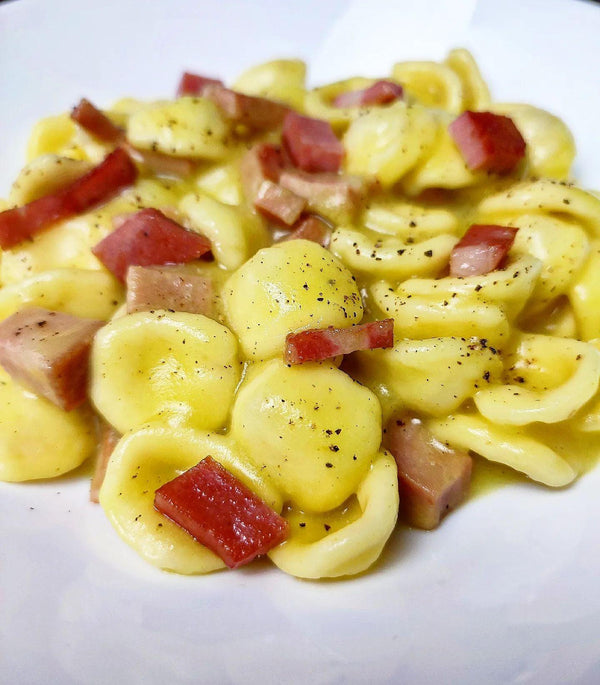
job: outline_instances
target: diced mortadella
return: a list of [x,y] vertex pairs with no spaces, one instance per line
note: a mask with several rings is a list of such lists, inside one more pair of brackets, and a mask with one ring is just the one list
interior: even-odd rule
[[360,350],[392,347],[394,343],[393,318],[356,325],[346,328],[338,328],[330,327],[323,329],[312,329],[288,334],[286,338],[286,345],[284,353],[284,361],[288,364],[298,364],[314,361],[319,361]]
[[282,140],[286,150],[295,166],[308,172],[336,172],[340,169],[344,154],[344,149],[342,143],[336,136],[329,122],[303,116],[290,110],[285,117],[283,124]]
[[306,205],[306,201],[288,189],[281,186],[277,182],[284,164],[280,148],[269,143],[260,143],[248,151],[241,161],[240,169],[242,184],[246,198],[258,210],[268,218],[290,227],[296,222]]
[[298,219],[306,206],[306,200],[298,196],[291,191],[278,184],[268,180],[265,180],[260,187],[254,201],[254,205],[258,210],[269,218],[288,226],[292,226]]
[[235,568],[248,563],[258,556],[264,554],[287,538],[288,522],[272,509],[237,478],[211,457],[206,457],[198,464],[162,486],[156,491],[154,503],[155,508],[220,557],[228,567]]
[[409,414],[403,414],[388,421],[384,437],[384,446],[392,453],[398,466],[400,505],[401,514],[409,525],[428,530],[437,527],[443,517],[451,510],[457,507],[467,496],[470,484],[472,465],[472,458],[465,452],[452,449],[437,441],[419,419]]
[[298,195],[306,199],[309,207],[318,213],[324,207],[337,210],[344,209],[351,213],[358,209],[366,192],[366,182],[359,177],[329,172],[311,173],[292,168],[286,168],[281,171],[279,178],[279,184]]
[[478,112],[466,111],[450,124],[449,131],[460,151],[468,167],[473,170],[479,170],[492,172],[500,174],[510,172],[525,155],[526,143],[513,121],[508,117],[488,112]]
[[369,87],[364,89],[344,92],[335,97],[332,104],[336,107],[342,108],[362,106],[387,104],[399,99],[403,99],[403,89],[399,84],[389,81],[383,80],[379,80]]
[[279,147],[269,143],[259,143],[251,148],[244,156],[240,163],[240,174],[245,196],[249,202],[253,202],[263,182],[267,180],[277,183],[284,165],[282,153]]
[[289,240],[302,239],[309,240],[317,243],[326,248],[330,247],[329,246],[331,235],[331,227],[322,219],[315,215],[309,215],[299,221],[292,232],[284,236],[279,240],[282,242]]
[[88,100],[83,98],[72,111],[70,117],[92,135],[101,140],[108,143],[118,144],[124,139],[124,131],[110,120],[104,113],[97,108]]
[[201,314],[209,316],[212,314],[213,293],[212,282],[209,278],[189,272],[182,267],[164,266],[141,266],[135,265],[128,268],[126,279],[127,292],[126,296],[127,312],[132,313],[160,309]]
[[177,97],[188,95],[195,96],[202,96],[205,88],[209,85],[215,85],[222,86],[224,85],[221,80],[200,75],[189,72],[184,72],[181,77],[176,93]]
[[266,98],[246,95],[216,84],[209,84],[203,88],[202,96],[212,100],[227,118],[236,123],[245,125],[253,129],[263,130],[272,128],[281,124],[290,108],[282,104]]
[[97,330],[102,326],[103,322],[36,307],[28,307],[18,311],[0,323],[0,363],[13,379],[67,411],[79,406],[87,399],[88,362],[91,343]]
[[118,442],[122,436],[108,423],[100,419],[101,424],[98,430],[99,434],[96,455],[94,471],[90,486],[90,502],[99,503],[99,492],[102,485],[111,456]]
[[483,275],[502,267],[508,253],[514,241],[518,228],[493,225],[472,225],[454,247],[450,256],[449,276],[462,277]]
[[127,269],[132,265],[145,266],[186,263],[199,258],[210,250],[210,242],[204,236],[188,230],[170,219],[158,210],[149,208],[140,211],[124,219],[117,228],[92,249],[95,256],[121,281],[125,280]]
[[30,238],[58,221],[74,216],[108,200],[135,181],[137,174],[135,166],[128,154],[121,148],[117,148],[106,157],[99,165],[83,176],[55,193],[39,198],[21,207],[0,212],[0,248],[8,249]]

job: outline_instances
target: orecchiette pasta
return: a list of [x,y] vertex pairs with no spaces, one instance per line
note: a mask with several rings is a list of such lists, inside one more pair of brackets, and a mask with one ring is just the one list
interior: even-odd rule
[[[452,454],[465,467],[450,489],[471,475],[471,459],[499,463],[550,488],[569,485],[600,453],[600,196],[568,184],[575,150],[572,134],[560,119],[534,105],[495,103],[470,52],[456,48],[441,62],[415,61],[395,63],[389,75],[362,75],[311,88],[303,61],[283,58],[250,68],[229,88],[215,79],[185,73],[176,99],[147,102],[125,97],[104,113],[88,103],[87,117],[63,114],[42,119],[31,133],[25,166],[0,207],[0,358],[0,480],[19,481],[55,477],[77,467],[98,448],[98,435],[110,432],[115,443],[98,499],[118,534],[146,560],[160,568],[184,574],[212,572],[229,563],[216,544],[171,519],[155,502],[155,495],[210,456],[276,516],[287,538],[260,549],[279,569],[302,578],[338,577],[363,572],[377,560],[399,517],[428,486],[404,471],[404,459],[431,459],[446,474]],[[103,322],[89,350],[75,346],[57,354],[58,341],[44,339],[45,319],[10,328],[27,307]],[[60,388],[77,360],[89,402],[68,412],[24,386],[10,355],[25,354],[26,374],[48,378]],[[117,154],[125,179],[111,186],[104,175]],[[230,527],[253,537],[236,517]],[[408,445],[402,455],[391,434]],[[148,284],[161,283],[160,299]],[[211,503],[219,519],[219,496]],[[415,448],[415,436],[430,436]]]

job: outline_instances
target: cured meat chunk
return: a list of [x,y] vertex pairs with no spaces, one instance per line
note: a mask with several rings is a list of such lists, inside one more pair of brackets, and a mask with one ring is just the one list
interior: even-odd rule
[[90,502],[99,503],[99,492],[104,479],[110,458],[117,444],[121,437],[121,434],[105,421],[102,421],[99,431],[99,439],[97,447],[94,472],[90,486]]
[[283,161],[281,151],[278,147],[264,142],[253,147],[243,158],[240,166],[242,183],[246,198],[253,203],[254,207],[269,218],[290,227],[296,222],[306,205],[306,201],[288,189],[276,183],[283,167]]
[[24,241],[58,221],[77,215],[109,199],[134,182],[138,171],[127,153],[121,148],[117,148],[111,153],[97,166],[89,172],[69,185],[53,194],[42,197],[23,206],[0,212],[0,248],[8,249]]
[[36,307],[29,307],[20,310],[0,323],[0,363],[15,380],[67,411],[75,408],[83,403],[87,396],[88,362],[91,343],[97,330],[102,326],[103,322]]
[[282,154],[280,148],[274,145],[267,143],[259,143],[250,149],[244,156],[240,164],[240,169],[242,184],[246,198],[252,203],[256,197],[260,188],[264,181],[278,182],[280,174],[284,166]]
[[264,554],[287,538],[288,522],[273,510],[268,505],[221,465],[209,456],[157,490],[155,496],[155,508],[185,530],[197,540],[217,554],[229,568],[234,568],[252,561],[256,556]]
[[213,85],[224,86],[223,81],[188,72],[184,72],[181,77],[176,94],[178,98],[185,95],[197,96],[201,96],[206,86]]
[[469,490],[472,467],[472,459],[466,452],[454,450],[438,442],[418,419],[409,414],[404,414],[390,420],[386,428],[384,446],[394,455],[398,468],[400,503],[400,511],[407,523],[418,528],[432,529],[438,526],[442,517],[464,500]]
[[71,112],[71,118],[90,133],[104,142],[118,144],[124,137],[124,131],[116,125],[102,112],[98,109],[88,100],[83,98]]
[[450,256],[450,267],[449,272],[450,276],[459,277],[484,275],[501,267],[514,241],[518,229],[513,227],[506,227],[494,225],[472,225],[454,247]]
[[345,150],[341,142],[336,136],[331,126],[327,121],[306,117],[291,111],[285,117],[283,124],[282,141],[294,165],[308,172],[337,172],[340,168]]
[[129,267],[126,278],[127,292],[126,300],[128,313],[158,309],[162,309],[208,315],[212,314],[212,283],[210,279],[185,271],[180,267],[158,266],[139,266],[135,265]]
[[323,220],[317,216],[313,215],[309,215],[303,219],[295,226],[293,231],[280,239],[280,242],[297,239],[303,239],[315,242],[326,248],[330,245],[331,230],[328,224]]
[[279,180],[280,185],[301,197],[306,199],[310,208],[318,212],[332,210],[338,211],[343,210],[351,214],[357,210],[366,192],[365,181],[358,177],[328,172],[314,173],[308,173],[299,169],[286,169],[280,173]]
[[525,155],[526,143],[513,121],[508,117],[488,112],[478,112],[466,111],[450,124],[449,131],[469,168],[473,170],[479,170],[500,173],[509,173]]
[[215,103],[227,118],[238,124],[242,124],[254,129],[269,129],[281,124],[289,109],[284,105],[266,98],[246,95],[216,84],[209,84],[204,87],[202,95]]
[[284,354],[284,361],[289,364],[298,364],[311,361],[318,361],[360,350],[393,347],[393,318],[379,321],[355,325],[347,328],[338,328],[314,329],[288,334],[286,338],[286,346]]
[[306,200],[298,196],[288,189],[276,183],[265,180],[260,187],[254,202],[254,206],[269,218],[282,223],[288,226],[292,226],[299,218],[306,205]]
[[380,80],[368,88],[359,90],[342,93],[335,98],[332,104],[336,107],[344,108],[349,107],[386,104],[394,101],[398,99],[403,99],[403,90],[401,86],[393,82],[384,80]]
[[210,250],[210,243],[205,237],[186,229],[155,209],[144,209],[126,218],[123,223],[93,248],[93,252],[100,261],[123,282],[129,266],[134,265],[146,266],[184,263],[197,259]]

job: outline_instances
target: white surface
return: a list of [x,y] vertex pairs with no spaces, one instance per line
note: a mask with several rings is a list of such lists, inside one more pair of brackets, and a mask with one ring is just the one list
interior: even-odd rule
[[[365,577],[343,582],[312,583],[293,580],[262,562],[244,570],[192,578],[171,576],[149,567],[120,541],[98,507],[87,503],[87,474],[35,485],[0,485],[0,683],[262,683],[372,683],[551,684],[600,682],[600,468],[565,492],[547,492],[531,487],[505,489],[466,504],[434,534],[398,530],[379,565]],[[5,192],[21,164],[28,130],[40,115],[66,110],[84,95],[104,106],[123,94],[156,96],[171,95],[183,67],[231,78],[247,66],[275,56],[301,56],[310,60],[313,83],[354,73],[384,74],[394,61],[406,58],[440,58],[452,46],[465,45],[475,53],[497,99],[532,102],[563,116],[576,134],[579,150],[576,172],[584,185],[600,188],[600,93],[598,86],[600,7],[571,0],[438,0],[379,2],[232,2],[103,0],[20,0],[0,6],[0,194]]]

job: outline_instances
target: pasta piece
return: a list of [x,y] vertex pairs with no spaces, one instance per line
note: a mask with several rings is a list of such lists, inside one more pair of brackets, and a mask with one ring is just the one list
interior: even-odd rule
[[346,171],[351,174],[373,177],[386,188],[397,182],[422,159],[428,155],[437,138],[439,130],[438,122],[433,114],[425,108],[417,105],[409,106],[404,102],[398,101],[389,106],[374,108],[352,122],[345,135],[343,141],[346,152]]
[[32,162],[39,157],[48,154],[54,154],[76,160],[83,160],[96,164],[104,158],[110,148],[89,135],[72,121],[69,113],[47,117],[39,121],[33,128],[28,141],[26,157],[28,162]]
[[241,74],[233,85],[233,89],[242,93],[253,96],[258,96],[288,104],[293,108],[302,111],[305,93],[306,67],[304,62],[298,59],[279,59],[252,67]]
[[89,162],[73,159],[52,154],[48,154],[36,158],[22,169],[13,185],[8,199],[11,206],[22,206],[43,196],[53,194],[77,180],[91,170],[92,166]]
[[330,252],[313,242],[305,240],[293,240],[279,243],[260,251],[233,274],[227,283],[223,296],[224,306],[228,323],[239,338],[243,354],[248,358],[259,360],[282,355],[287,333],[309,328],[342,327],[361,322],[363,311],[361,297],[351,274]]
[[431,208],[395,199],[379,201],[372,201],[364,212],[363,219],[364,226],[376,232],[397,237],[407,243],[418,242],[444,234],[458,234],[459,224],[457,216],[451,210],[439,208]]
[[446,277],[438,279],[415,278],[404,281],[397,291],[405,297],[426,297],[437,293],[437,298],[442,301],[470,294],[483,301],[499,305],[511,322],[525,306],[531,296],[542,268],[541,261],[527,254],[511,260],[504,269],[478,276],[471,276],[462,278]]
[[204,98],[183,97],[171,102],[157,102],[132,113],[127,123],[127,137],[131,144],[144,150],[150,150],[167,154],[195,159],[223,159],[227,152],[227,138],[229,134],[229,128],[218,108],[214,103]]
[[509,382],[503,385],[494,385],[476,393],[474,399],[476,406],[482,415],[497,424],[514,425],[524,425],[535,421],[553,423],[570,418],[596,393],[600,379],[600,354],[594,346],[574,340],[535,335],[522,335],[518,341],[514,353],[507,356],[506,362],[510,367],[510,372],[517,377],[518,383]]
[[531,315],[520,317],[519,324],[523,330],[529,333],[534,333],[544,335],[567,338],[578,338],[577,328],[577,324],[574,312],[569,300],[566,296],[561,296],[550,302],[548,306],[542,309],[536,309]]
[[108,320],[123,300],[123,289],[116,279],[105,272],[66,268],[47,271],[20,282],[3,287],[0,291],[0,320],[5,319],[25,305],[31,305],[64,312],[76,316],[95,319]]
[[571,133],[562,120],[546,111],[526,104],[508,104],[495,103],[489,108],[492,112],[507,116],[513,120],[526,142],[526,150],[529,176],[544,177],[560,180],[565,180],[569,178],[571,168],[575,155],[575,143]]
[[[584,404],[580,411],[570,420],[570,424],[575,430],[587,433],[592,433],[600,431],[600,393],[597,393],[588,403]],[[600,351],[600,339],[590,341],[590,344]]]
[[47,400],[31,392],[12,379],[4,369],[0,368],[0,402],[3,408],[0,418],[0,480],[14,482],[57,477],[77,467],[94,452],[95,440],[93,421],[89,411],[78,409],[66,412]]
[[227,205],[239,205],[243,202],[244,196],[240,176],[240,172],[236,163],[228,163],[214,166],[205,171],[201,171],[196,177],[195,181],[197,188],[217,201]]
[[227,269],[234,270],[246,262],[256,251],[267,243],[267,235],[263,225],[258,218],[240,208],[224,204],[204,193],[193,193],[184,196],[179,204],[179,209],[188,217],[192,227],[210,240],[212,252],[219,264]]
[[[269,552],[269,556],[275,565],[285,572],[301,578],[332,578],[359,573],[370,567],[379,557],[384,545],[394,529],[398,511],[397,469],[393,458],[386,452],[380,452],[357,489],[356,496],[357,503],[345,521],[342,517],[338,527],[335,512],[317,517],[310,514],[300,513],[295,516],[288,514],[290,522],[290,536],[285,543]],[[318,530],[314,534],[316,539],[306,538],[298,532],[311,526]]]
[[111,457],[99,495],[100,503],[110,521],[123,540],[136,550],[146,561],[160,568],[184,574],[207,573],[224,567],[222,560],[154,508],[154,494],[157,489],[197,463],[202,456],[210,455],[230,471],[274,509],[280,512],[282,505],[281,498],[267,478],[242,457],[236,446],[222,436],[180,427],[175,429],[162,424],[140,426],[138,431],[126,435],[121,439]]
[[457,73],[448,65],[431,61],[408,61],[395,64],[392,69],[392,77],[405,88],[408,93],[424,105],[431,108],[442,109],[452,114],[458,114],[464,110],[465,95],[463,85]]
[[440,416],[454,411],[466,400],[474,395],[482,387],[501,378],[502,365],[496,348],[489,347],[486,340],[445,337],[411,341],[400,341],[391,349],[354,353],[349,369],[353,376],[370,387],[381,401],[385,420],[395,411],[408,408],[422,414]]
[[279,360],[271,360],[252,369],[238,391],[231,418],[231,434],[244,448],[252,459],[276,484],[285,497],[298,507],[316,512],[328,511],[340,505],[354,493],[367,472],[381,442],[381,410],[375,395],[335,367],[325,363],[289,367]]
[[567,184],[547,179],[542,179],[537,181],[526,181],[515,185],[510,188],[486,197],[479,205],[477,209],[477,223],[484,223],[483,217],[517,215],[528,214],[532,212],[541,212],[580,224],[592,237],[600,238],[600,198],[593,194]]
[[157,416],[162,416],[164,421],[184,422],[201,429],[210,430],[221,428],[225,424],[241,370],[237,358],[237,344],[234,336],[228,329],[204,315],[159,310],[152,312],[142,312],[121,317],[110,322],[97,334],[92,353],[92,379],[90,395],[97,409],[121,434]]
[[600,244],[596,240],[586,261],[571,284],[568,294],[577,323],[577,329],[583,340],[591,340],[600,337],[600,280],[598,276],[600,272]]
[[363,231],[343,226],[334,231],[331,241],[331,251],[350,269],[359,274],[371,277],[399,281],[415,276],[430,277],[438,276],[447,264],[452,250],[458,239],[451,235],[442,234],[416,243],[410,243],[391,236],[383,236],[367,231]]
[[513,246],[513,255],[532,255],[541,261],[543,265],[531,298],[532,302],[539,308],[563,294],[567,293],[576,273],[579,272],[589,252],[589,240],[583,228],[550,216],[531,214],[524,214],[509,222],[519,227]]
[[472,451],[491,461],[503,464],[523,473],[532,479],[551,487],[562,487],[571,482],[577,474],[565,459],[534,437],[530,436],[525,429],[496,424],[476,415],[459,414],[445,418],[428,419],[426,425],[438,439],[455,447]]
[[490,93],[487,85],[480,72],[476,62],[470,52],[463,48],[450,50],[445,62],[458,76],[461,82],[462,88],[462,110],[466,110],[479,111],[488,109],[491,101]]
[[426,294],[408,295],[404,292],[402,283],[395,291],[385,282],[380,281],[374,284],[370,290],[374,303],[386,314],[394,318],[394,328],[397,338],[423,339],[434,337],[474,337],[483,338],[496,347],[501,346],[509,339],[509,324],[505,314],[500,306],[488,303],[478,298],[476,293],[463,293],[447,297],[442,293],[433,290]]

